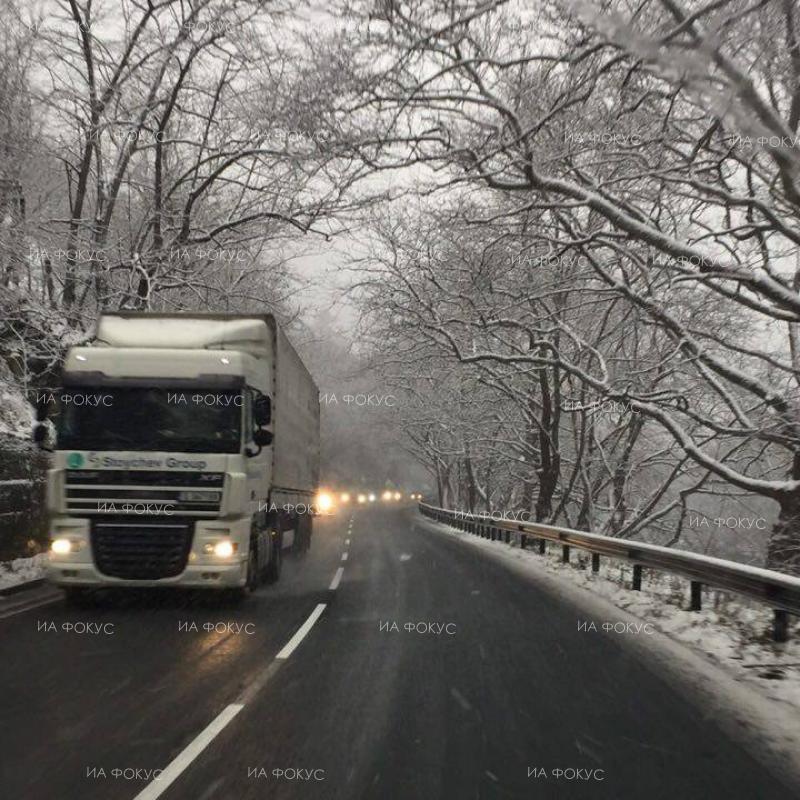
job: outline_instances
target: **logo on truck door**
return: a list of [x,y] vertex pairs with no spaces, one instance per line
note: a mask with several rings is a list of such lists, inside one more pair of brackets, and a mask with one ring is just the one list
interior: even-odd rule
[[67,467],[71,469],[78,469],[82,467],[84,463],[84,456],[80,453],[70,453],[67,458]]

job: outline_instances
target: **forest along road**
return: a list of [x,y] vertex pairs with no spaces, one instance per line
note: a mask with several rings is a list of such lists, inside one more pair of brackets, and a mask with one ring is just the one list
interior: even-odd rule
[[[282,798],[400,798],[407,800],[506,798],[784,799],[792,794],[705,713],[618,638],[577,632],[580,610],[441,529],[409,509],[372,509],[318,519],[310,554],[286,560],[280,583],[262,588],[237,608],[181,595],[132,597],[79,611],[54,603],[0,619],[2,706],[0,710],[0,796],[28,800],[112,800]],[[63,623],[95,623],[103,633],[63,631]]]

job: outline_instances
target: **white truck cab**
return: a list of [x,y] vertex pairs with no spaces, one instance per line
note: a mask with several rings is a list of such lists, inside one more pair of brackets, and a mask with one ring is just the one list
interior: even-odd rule
[[310,541],[313,501],[317,489],[319,465],[319,395],[315,383],[272,316],[125,313],[101,315],[93,343],[68,350],[55,423],[57,434],[53,466],[48,475],[47,501],[52,523],[48,579],[69,590],[114,586],[173,586],[239,590],[279,578],[284,546],[305,549]]

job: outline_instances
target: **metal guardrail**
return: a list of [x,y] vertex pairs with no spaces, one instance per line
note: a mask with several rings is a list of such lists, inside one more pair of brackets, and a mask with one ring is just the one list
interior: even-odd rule
[[526,548],[531,540],[537,540],[540,553],[545,554],[548,541],[562,545],[562,562],[569,562],[571,546],[592,553],[592,571],[599,571],[601,556],[627,561],[633,564],[632,590],[641,590],[643,568],[658,570],[682,576],[690,580],[690,610],[700,610],[702,605],[702,587],[707,586],[749,597],[767,605],[774,610],[773,639],[781,643],[788,639],[788,614],[800,616],[800,578],[765,569],[666,547],[529,522],[522,522],[505,518],[497,519],[484,515],[438,508],[421,502],[418,508],[423,515],[472,534]]

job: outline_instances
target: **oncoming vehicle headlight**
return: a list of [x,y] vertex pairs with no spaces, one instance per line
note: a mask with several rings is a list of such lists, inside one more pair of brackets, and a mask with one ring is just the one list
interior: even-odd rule
[[383,492],[382,497],[383,501],[388,501],[392,499],[392,492],[388,490],[387,490]]
[[369,503],[370,502],[375,502],[376,498],[376,496],[374,493],[370,493],[368,496]]
[[326,513],[332,510],[334,503],[333,498],[328,492],[322,492],[318,494],[316,501],[316,505],[319,512]]
[[350,501],[350,497],[349,493],[342,493],[340,497],[341,502],[344,503],[349,503]]
[[400,500],[402,496],[400,492],[395,492],[394,495],[394,500]]
[[362,494],[358,494],[357,501],[360,505],[361,504],[365,503],[367,499],[366,495]]

